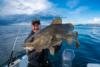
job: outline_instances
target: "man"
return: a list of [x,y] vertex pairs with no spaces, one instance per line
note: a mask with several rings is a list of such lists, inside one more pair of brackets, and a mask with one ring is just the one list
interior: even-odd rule
[[[61,60],[58,54],[59,54],[59,50],[61,49],[61,46],[54,46],[55,51],[55,55],[54,56],[50,55],[50,53],[48,49],[43,49],[42,52],[38,53],[34,51],[36,50],[29,50],[27,51],[28,57],[28,62],[29,60],[28,67],[55,67],[57,64],[57,67],[58,67]],[[30,38],[32,34],[33,36],[34,34],[34,33],[38,32],[40,29],[40,21],[38,20],[34,20],[36,21],[32,21],[32,30],[30,34],[25,41],[25,42],[29,42],[30,40],[30,42],[34,40],[34,38]],[[55,21],[55,24],[56,24],[62,23],[62,20],[58,18],[59,20],[56,21],[57,20],[53,20],[54,23]],[[56,57],[57,57],[57,58],[56,59]]]
[[[39,53],[37,52],[34,51],[36,50],[26,50],[27,52],[28,58],[29,64],[28,62],[28,67],[49,67],[49,64],[46,62],[48,62],[47,59],[48,50],[47,49],[43,49],[45,50],[41,50],[43,51]],[[39,31],[40,31],[40,27],[41,23],[40,25],[40,20],[33,20],[32,23],[32,30],[28,37],[26,38],[25,42],[30,42],[34,40],[34,38],[29,38],[33,35],[35,35],[33,34]]]
[[31,25],[32,29],[31,33],[29,35],[26,39],[25,42],[29,42],[30,41],[34,39],[32,39],[30,40],[31,35],[35,35],[33,34],[37,32],[40,30],[40,20],[33,20]]

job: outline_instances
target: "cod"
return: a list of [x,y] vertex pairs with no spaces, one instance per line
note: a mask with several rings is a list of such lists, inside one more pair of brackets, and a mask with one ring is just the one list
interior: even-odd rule
[[78,33],[74,31],[74,26],[70,23],[62,24],[62,20],[58,18],[57,18],[55,19],[54,19],[52,23],[38,32],[33,35],[29,38],[29,40],[33,39],[33,41],[29,42],[31,41],[27,41],[25,44],[24,48],[27,50],[33,50],[33,48],[36,52],[40,52],[44,49],[49,49],[51,55],[52,54],[53,55],[55,51],[54,48],[54,46],[60,45],[63,39],[67,41],[66,42],[70,45],[72,45],[72,44],[74,41],[77,48],[79,47],[78,34]]

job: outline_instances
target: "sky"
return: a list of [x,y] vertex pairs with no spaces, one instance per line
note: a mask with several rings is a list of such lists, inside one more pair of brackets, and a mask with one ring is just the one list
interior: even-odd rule
[[[100,24],[100,0],[0,0],[0,25],[16,24],[29,24],[26,22],[31,22],[32,19],[36,17],[38,17],[45,20],[50,20],[55,17],[58,16],[62,17],[63,23],[68,23],[70,22],[74,24]],[[49,24],[49,22],[44,22],[46,21],[42,22],[44,24]]]

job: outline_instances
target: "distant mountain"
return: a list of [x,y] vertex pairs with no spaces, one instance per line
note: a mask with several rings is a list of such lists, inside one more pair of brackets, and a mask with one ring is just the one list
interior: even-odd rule
[[75,26],[99,26],[100,28],[100,24],[79,24],[77,25]]
[[0,25],[8,25],[16,23],[25,22],[31,22],[33,19],[38,18],[41,20],[50,20],[54,18],[54,16],[50,15],[14,15],[12,16],[0,17]]

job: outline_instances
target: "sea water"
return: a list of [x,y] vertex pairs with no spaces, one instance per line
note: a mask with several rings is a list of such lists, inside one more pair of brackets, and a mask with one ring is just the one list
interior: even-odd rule
[[[82,25],[80,26],[75,26],[75,31],[78,31],[79,35],[78,38],[80,42],[80,46],[77,50],[75,47],[74,54],[75,52],[75,57],[72,62],[72,67],[86,67],[87,63],[99,63],[100,65],[100,26],[90,26]],[[14,56],[17,56],[22,53],[23,50],[22,45],[23,47],[23,43],[26,37],[27,37],[31,30],[31,27],[29,26],[25,26],[21,25],[23,26],[0,26],[0,65],[4,64],[8,59],[11,53],[14,41],[18,32],[18,30],[22,30],[21,31],[19,34],[18,41],[17,39],[16,46],[14,52]]]

